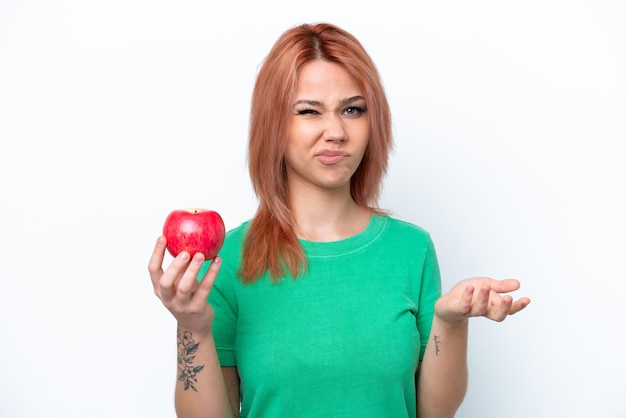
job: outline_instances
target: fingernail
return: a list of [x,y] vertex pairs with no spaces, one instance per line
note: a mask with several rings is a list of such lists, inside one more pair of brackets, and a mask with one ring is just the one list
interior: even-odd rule
[[185,251],[182,252],[178,255],[180,256],[178,256],[181,261],[187,261],[189,258],[189,254]]

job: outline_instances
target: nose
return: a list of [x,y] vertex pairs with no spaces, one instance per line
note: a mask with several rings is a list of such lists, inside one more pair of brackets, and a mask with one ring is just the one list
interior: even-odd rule
[[336,115],[332,115],[327,118],[326,123],[324,128],[324,132],[323,139],[329,142],[337,142],[339,143],[347,141],[347,133],[345,128],[344,123],[341,118]]

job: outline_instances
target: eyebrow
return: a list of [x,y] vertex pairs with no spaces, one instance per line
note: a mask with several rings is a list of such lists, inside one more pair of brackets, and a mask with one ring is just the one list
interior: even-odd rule
[[[362,96],[354,96],[341,100],[340,105],[344,106],[352,104],[361,100],[365,100],[366,99]],[[302,99],[295,102],[294,105],[305,104],[307,104],[313,106],[323,106],[323,103],[315,100]]]

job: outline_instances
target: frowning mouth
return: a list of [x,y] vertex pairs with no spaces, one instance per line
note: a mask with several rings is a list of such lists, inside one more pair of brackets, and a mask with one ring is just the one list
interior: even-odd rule
[[315,156],[319,162],[325,165],[333,165],[345,160],[349,157],[349,154],[342,151],[323,151],[315,155]]

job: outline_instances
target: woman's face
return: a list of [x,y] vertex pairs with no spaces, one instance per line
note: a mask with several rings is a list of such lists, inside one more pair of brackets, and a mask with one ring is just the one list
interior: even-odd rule
[[368,144],[370,133],[366,103],[361,90],[355,81],[345,69],[336,63],[319,59],[310,62],[303,66],[298,76],[295,98],[288,120],[287,143],[284,158],[290,187],[299,186],[327,189],[349,188],[350,179],[360,164]]

